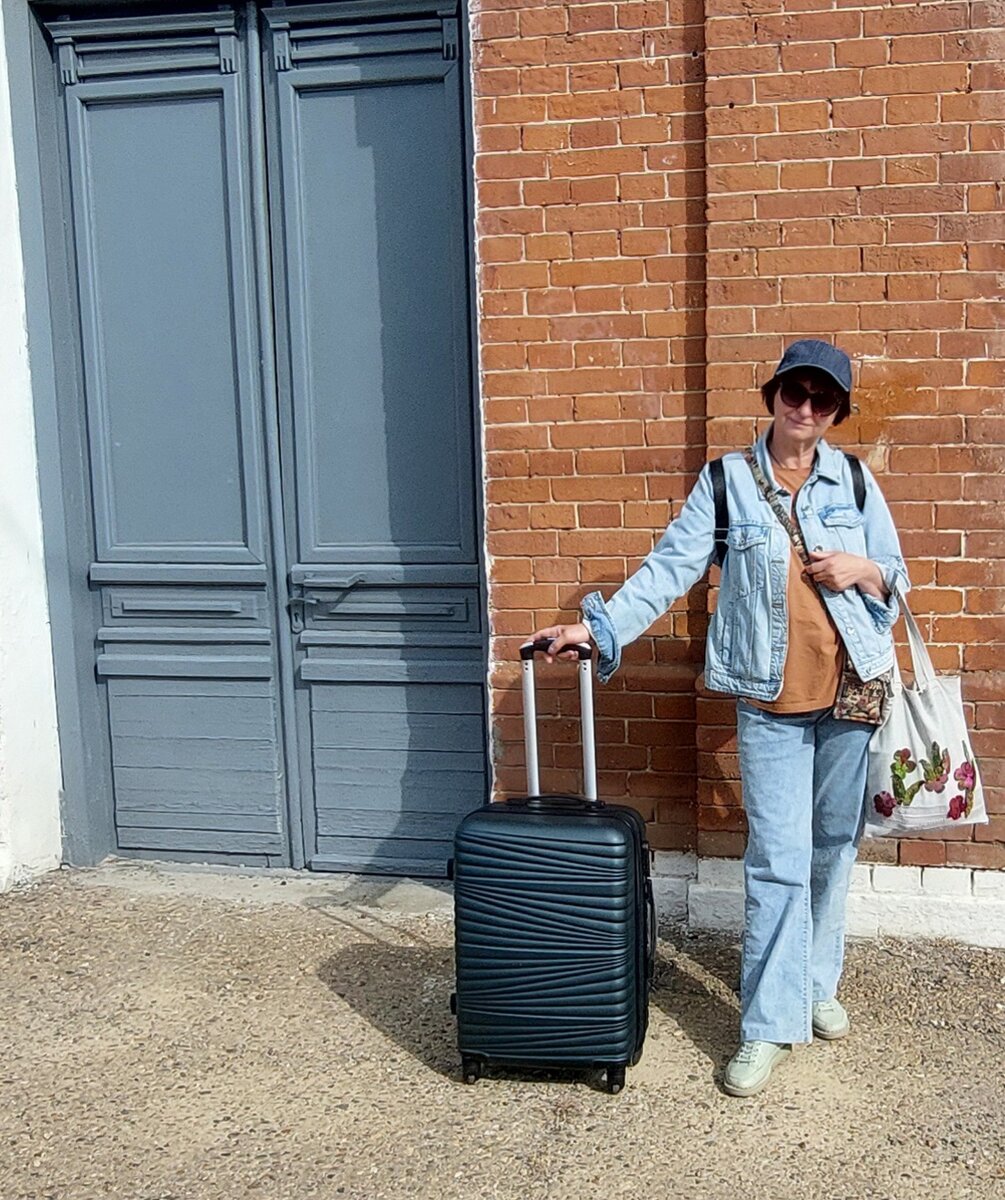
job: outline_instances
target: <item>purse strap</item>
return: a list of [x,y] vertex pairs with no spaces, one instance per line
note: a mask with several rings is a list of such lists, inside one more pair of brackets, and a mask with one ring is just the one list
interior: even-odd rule
[[759,489],[780,523],[785,529],[799,558],[805,566],[811,566],[812,562],[800,530],[768,481],[756,458],[753,447],[748,447],[744,452],[744,456]]

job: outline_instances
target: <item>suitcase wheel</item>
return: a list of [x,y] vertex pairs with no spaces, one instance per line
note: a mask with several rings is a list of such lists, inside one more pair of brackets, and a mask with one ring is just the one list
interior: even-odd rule
[[624,1088],[626,1079],[626,1069],[624,1066],[612,1067],[607,1067],[605,1080],[606,1086],[606,1090],[613,1095],[617,1094]]
[[470,1085],[476,1083],[480,1079],[482,1067],[480,1061],[474,1058],[464,1057],[462,1060],[462,1076],[464,1083]]

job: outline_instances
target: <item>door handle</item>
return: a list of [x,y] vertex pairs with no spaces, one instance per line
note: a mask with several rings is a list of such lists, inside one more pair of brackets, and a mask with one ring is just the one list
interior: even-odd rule
[[[337,578],[320,574],[306,576],[303,581],[291,586],[301,589],[310,588],[322,588],[338,590],[343,594],[338,599],[343,599],[354,588],[365,581],[365,575],[358,573],[347,579],[341,577]],[[290,612],[291,628],[294,633],[301,633],[305,629],[306,608],[315,606],[321,602],[316,596],[294,595],[287,600],[287,606]]]
[[305,588],[321,588],[348,591],[366,581],[365,574],[359,573],[348,577],[319,574],[305,574],[294,586]]
[[291,630],[295,633],[303,632],[305,624],[306,607],[315,606],[318,602],[317,597],[291,596],[287,601],[287,605],[290,615]]

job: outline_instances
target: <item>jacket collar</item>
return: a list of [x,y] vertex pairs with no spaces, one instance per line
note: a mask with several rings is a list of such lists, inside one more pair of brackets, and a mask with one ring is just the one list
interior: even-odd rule
[[[842,475],[842,453],[830,446],[822,437],[817,445],[811,476],[819,476],[835,483],[840,482]],[[755,455],[762,469],[770,480],[777,485],[772,468],[773,464],[767,445],[767,436],[771,429],[771,425],[759,436],[754,446]]]

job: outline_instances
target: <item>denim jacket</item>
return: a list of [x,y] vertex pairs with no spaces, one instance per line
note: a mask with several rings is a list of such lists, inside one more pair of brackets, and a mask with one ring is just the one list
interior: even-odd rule
[[[765,700],[775,699],[781,691],[788,639],[787,586],[791,541],[757,486],[742,453],[733,452],[723,457],[730,523],[718,601],[706,642],[705,686],[716,691]],[[820,441],[808,480],[799,491],[795,514],[808,549],[841,550],[867,557],[880,567],[891,596],[886,604],[853,587],[841,592],[820,591],[853,665],[863,680],[878,677],[893,663],[892,627],[898,615],[897,591],[906,592],[911,587],[890,512],[872,473],[863,465],[866,488],[863,512],[856,505],[850,467],[843,453]],[[622,648],[640,636],[706,573],[714,558],[714,498],[709,469],[706,464],[679,514],[641,566],[607,602],[597,591],[582,600],[583,617],[600,649],[598,675],[604,683],[619,666]],[[755,453],[768,480],[787,503],[790,495],[775,482],[764,434],[755,444]]]

